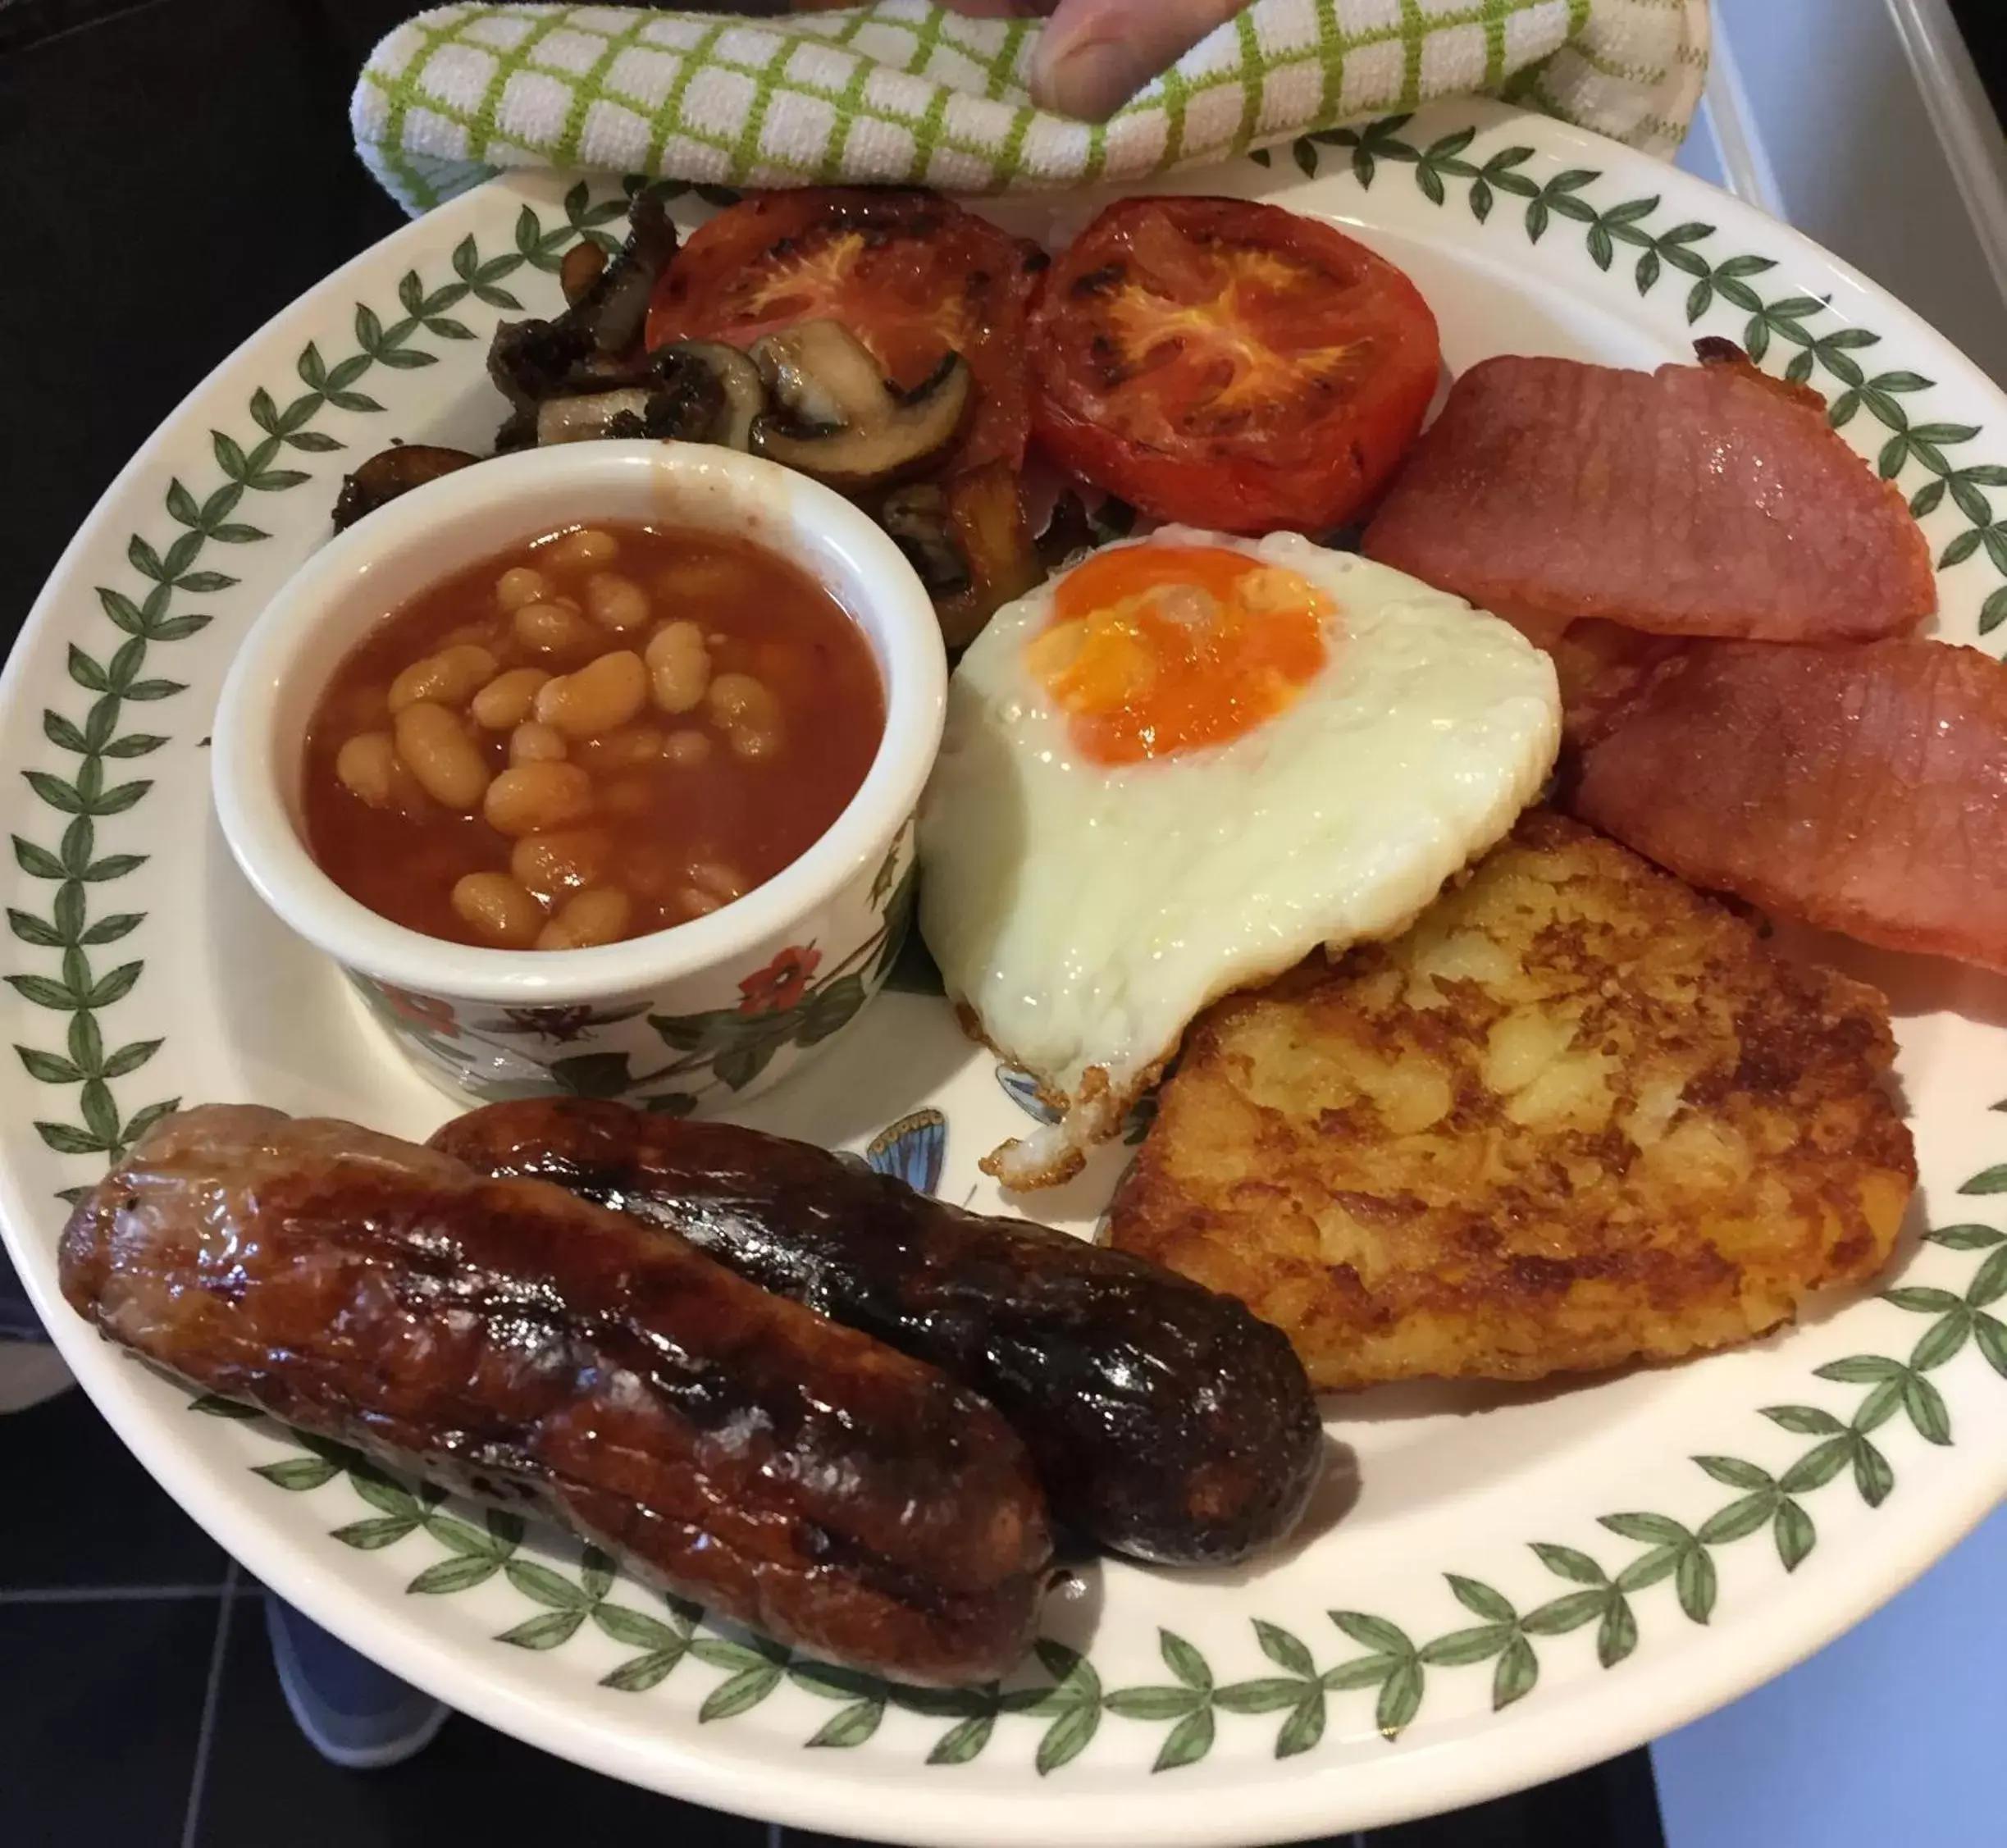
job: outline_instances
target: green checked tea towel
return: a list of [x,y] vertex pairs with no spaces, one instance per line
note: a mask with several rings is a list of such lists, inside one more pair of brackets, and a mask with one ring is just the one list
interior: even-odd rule
[[421,212],[503,168],[543,166],[614,171],[747,187],[840,182],[925,184],[960,192],[1048,189],[1098,182],[1127,182],[1266,146],[1358,116],[1409,108],[1438,95],[1498,94],[1658,153],[1675,149],[1699,99],[1708,57],[1708,0],[1258,0],[1203,39],[1103,125],[1077,122],[1033,107],[1024,83],[1038,21],[965,16],[927,0],[876,0],[849,10],[766,18],[591,6],[457,3],[422,14],[385,37],[368,61],[353,99],[352,123],[361,156],[407,209]]

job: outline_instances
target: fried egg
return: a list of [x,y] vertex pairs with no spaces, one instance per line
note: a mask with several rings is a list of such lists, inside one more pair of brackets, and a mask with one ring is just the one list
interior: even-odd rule
[[919,812],[920,929],[965,1024],[1001,1056],[1030,1071],[1058,1120],[986,1158],[983,1167],[1014,1189],[1056,1184],[1079,1170],[1086,1148],[1109,1138],[1175,1052],[1187,1024],[1211,1001],[1289,970],[1321,944],[1329,952],[1404,932],[1448,880],[1503,837],[1544,785],[1558,748],[1560,706],[1553,664],[1507,623],[1395,571],[1286,533],[1254,541],[1168,527],[1143,540],[1104,549],[994,615],[951,676],[945,739]]

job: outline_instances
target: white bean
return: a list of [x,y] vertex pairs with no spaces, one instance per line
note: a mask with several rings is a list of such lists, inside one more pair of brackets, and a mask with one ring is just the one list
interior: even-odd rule
[[531,602],[516,609],[512,621],[518,641],[536,653],[552,655],[582,656],[604,640],[601,633],[577,609],[562,600]]
[[496,582],[495,593],[497,603],[504,612],[512,614],[521,607],[543,599],[549,593],[546,581],[540,572],[524,565],[505,570]]
[[454,885],[450,898],[455,912],[478,934],[499,947],[527,948],[534,945],[545,923],[543,910],[530,892],[508,874],[493,872],[465,874]]
[[713,714],[726,726],[749,730],[778,732],[782,723],[779,702],[764,682],[750,674],[728,672],[717,676],[709,685],[709,699]]
[[568,763],[535,762],[509,767],[489,783],[482,811],[487,822],[499,833],[513,837],[545,832],[581,819],[591,811],[594,800],[591,780],[585,771]]
[[728,863],[714,860],[700,860],[691,863],[687,870],[690,882],[697,887],[711,893],[722,901],[728,901],[741,897],[747,889],[746,879],[739,870]]
[[587,527],[577,530],[553,544],[541,554],[549,563],[560,569],[580,568],[609,564],[618,555],[619,545],[615,536],[603,530]]
[[411,664],[393,680],[388,696],[389,709],[393,715],[422,700],[456,707],[464,705],[495,678],[499,664],[490,650],[475,644],[465,643],[449,647]]
[[630,650],[606,652],[575,673],[546,683],[536,694],[535,710],[537,719],[575,740],[603,735],[629,723],[639,712],[648,697],[649,678],[641,657]]
[[652,611],[646,593],[632,580],[614,573],[597,573],[587,579],[585,587],[585,605],[593,618],[604,627],[623,633],[645,627],[651,619]]
[[424,805],[423,791],[399,758],[394,740],[387,732],[359,733],[346,741],[338,751],[335,765],[337,779],[350,793],[372,808],[409,810]]
[[600,887],[575,894],[543,927],[536,940],[536,948],[549,951],[595,947],[618,940],[627,932],[632,909],[627,893],[618,887]]
[[682,768],[694,768],[709,760],[714,747],[709,734],[694,729],[680,729],[668,735],[663,742],[662,756],[670,763]]
[[483,687],[473,697],[470,709],[475,719],[484,728],[495,731],[510,731],[530,717],[537,691],[552,677],[541,668],[524,667],[504,672]]
[[511,854],[511,871],[515,879],[529,890],[550,897],[591,886],[599,879],[611,854],[611,841],[601,829],[568,828],[545,833],[531,834],[518,841]]
[[532,720],[518,726],[510,736],[509,754],[511,765],[543,762],[565,761],[568,750],[564,737],[552,728]]
[[422,701],[406,707],[394,719],[396,754],[426,793],[448,809],[470,814],[480,807],[490,783],[490,769],[481,751],[468,737],[458,716],[443,705]]
[[676,714],[691,711],[702,701],[711,680],[712,663],[701,628],[695,623],[676,620],[664,625],[649,640],[645,655],[655,705],[666,714]]

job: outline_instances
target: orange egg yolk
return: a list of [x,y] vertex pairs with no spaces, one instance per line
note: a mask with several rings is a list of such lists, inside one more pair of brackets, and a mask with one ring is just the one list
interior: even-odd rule
[[1083,756],[1105,765],[1126,764],[1231,741],[1285,710],[1326,663],[1324,625],[1335,608],[1330,599],[1301,575],[1225,548],[1144,544],[1102,552],[1083,563],[1056,586],[1051,621],[1026,647],[1029,670],[1069,718],[1073,742]]

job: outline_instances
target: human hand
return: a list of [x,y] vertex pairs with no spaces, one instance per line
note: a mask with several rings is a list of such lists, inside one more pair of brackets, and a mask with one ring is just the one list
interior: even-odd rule
[[[1242,0],[1058,0],[1033,8],[1051,15],[1034,56],[1029,78],[1032,98],[1041,108],[1086,121],[1103,121],[1198,41],[1242,10]],[[945,0],[956,11],[988,10],[988,0]]]
[[[1102,121],[1203,37],[1241,11],[1243,0],[942,0],[953,11],[978,17],[1047,16],[1048,22],[1033,57],[1030,75],[1031,99],[1042,109],[1081,120]],[[791,0],[795,10],[814,10],[853,3],[853,0]]]

